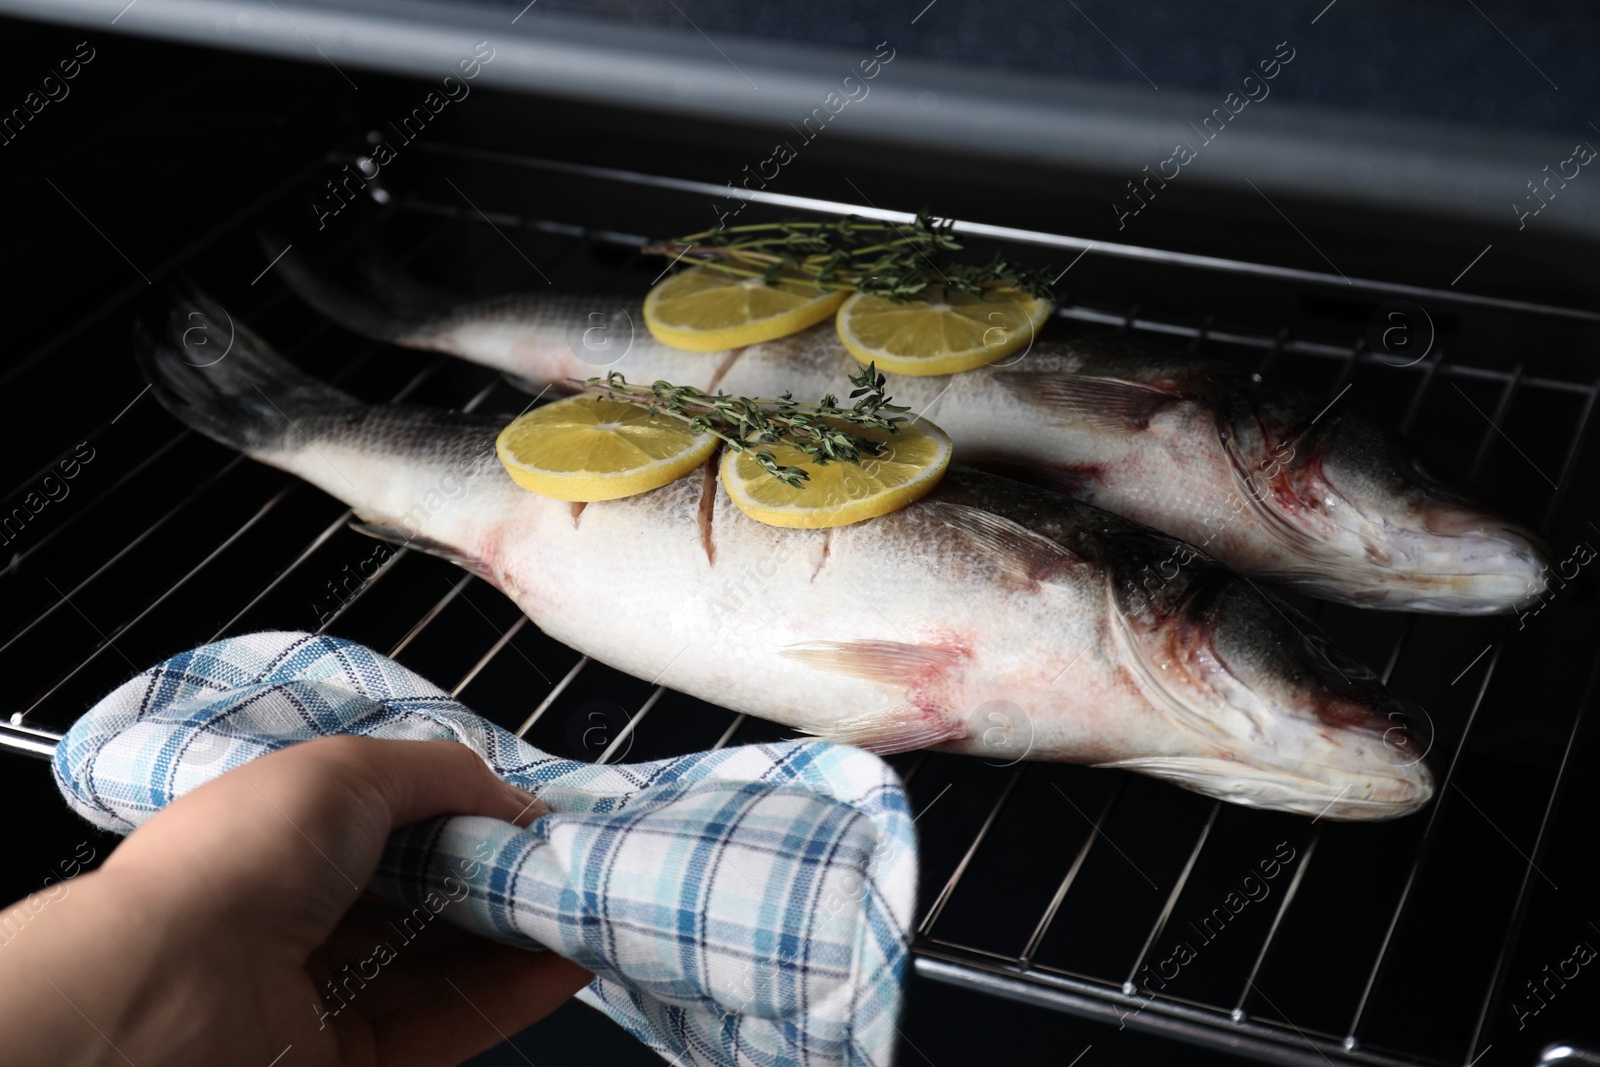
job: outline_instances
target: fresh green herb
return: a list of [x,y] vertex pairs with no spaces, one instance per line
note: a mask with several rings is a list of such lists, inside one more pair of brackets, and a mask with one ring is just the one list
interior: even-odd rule
[[693,432],[710,432],[735,452],[749,451],[765,470],[787,485],[799,489],[809,477],[803,468],[778,464],[772,452],[760,445],[783,444],[802,452],[818,467],[834,461],[860,463],[863,457],[881,455],[885,445],[852,431],[849,427],[885,429],[896,434],[907,407],[895,405],[884,395],[885,378],[871,363],[851,378],[853,406],[843,408],[831,393],[814,404],[796,402],[788,392],[776,399],[757,399],[719,394],[714,396],[697,389],[659,380],[648,386],[630,384],[615,370],[583,382],[585,389],[606,398],[645,407],[653,417],[659,414],[685,421]]
[[987,264],[941,263],[938,255],[963,249],[953,233],[953,220],[938,220],[923,212],[906,225],[866,221],[854,215],[827,223],[792,221],[714,229],[646,247],[643,251],[698,263],[737,276],[760,278],[769,284],[781,280],[814,285],[820,289],[858,291],[902,301],[950,291],[980,298],[987,289],[1009,286],[1046,300],[1052,297],[1048,269],[1024,270],[997,255]]

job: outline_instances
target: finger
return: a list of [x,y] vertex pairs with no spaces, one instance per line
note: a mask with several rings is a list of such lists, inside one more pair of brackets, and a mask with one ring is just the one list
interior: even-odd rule
[[441,975],[442,988],[433,998],[369,1021],[381,1063],[407,1067],[457,1062],[494,1046],[545,1017],[591,981],[593,975],[579,965],[551,953],[526,954],[528,960],[500,974],[456,978]]

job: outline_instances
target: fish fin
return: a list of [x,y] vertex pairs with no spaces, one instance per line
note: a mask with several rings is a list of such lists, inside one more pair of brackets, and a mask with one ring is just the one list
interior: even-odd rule
[[409,535],[397,528],[379,523],[351,520],[348,525],[350,529],[367,536],[401,545],[443,559],[493,583],[494,579],[486,563],[451,546],[419,535]]
[[1419,778],[1409,789],[1394,789],[1406,780],[1398,775],[1388,783],[1392,796],[1362,796],[1346,787],[1330,798],[1331,788],[1312,775],[1302,781],[1228,757],[1184,756],[1131,757],[1092,765],[1096,767],[1125,770],[1171,782],[1185,789],[1240,805],[1343,821],[1377,821],[1399,817],[1424,807],[1435,791],[1425,765],[1420,765]]
[[1078,563],[1078,557],[1057,542],[1033,531],[1014,521],[976,507],[943,501],[923,501],[915,504],[936,521],[960,534],[1015,578],[1028,582],[1041,581],[1062,564]]
[[1041,406],[1056,417],[1087,424],[1107,434],[1124,434],[1144,430],[1158,409],[1184,398],[1184,394],[1174,389],[1106,377],[1037,371],[1001,371],[994,376],[1019,399]]
[[929,747],[961,737],[966,733],[964,724],[944,721],[932,713],[909,704],[902,704],[850,718],[820,729],[808,732],[820,740],[856,746],[879,755],[887,755]]
[[197,288],[177,292],[170,310],[164,338],[155,336],[141,325],[135,328],[135,358],[159,403],[178,419],[206,436],[254,456],[283,447],[299,438],[294,426],[310,416],[350,411],[363,406],[353,397],[309,376],[280,356],[261,338]]
[[[379,300],[359,294],[314,271],[298,253],[289,251],[277,259],[275,268],[289,288],[314,309],[352,332],[377,340],[408,346],[409,339],[424,333],[421,317],[401,312]],[[263,233],[260,240],[267,255],[276,255],[282,248],[282,242]]]
[[809,642],[784,647],[779,653],[812,668],[886,684],[907,685],[919,684],[953,667],[961,659],[961,653],[941,646],[890,641],[862,640],[847,642]]

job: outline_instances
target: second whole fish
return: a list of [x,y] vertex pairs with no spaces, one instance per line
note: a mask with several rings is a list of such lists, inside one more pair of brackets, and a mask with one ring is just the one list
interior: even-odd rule
[[[951,434],[956,460],[1054,488],[1175,536],[1245,573],[1327,599],[1361,606],[1447,614],[1495,614],[1531,604],[1547,587],[1547,562],[1536,535],[1462,495],[1434,477],[1402,442],[1345,408],[1260,385],[1231,365],[1201,361],[1109,333],[1086,333],[1036,343],[997,364],[952,376],[887,376],[890,396]],[[828,322],[783,339],[719,353],[685,352],[657,342],[645,329],[636,304],[617,297],[546,293],[456,304],[381,267],[374,273],[386,300],[359,296],[317,277],[291,253],[281,267],[291,286],[321,311],[355,331],[402,345],[444,352],[502,371],[534,392],[574,390],[577,382],[615,370],[642,384],[662,379],[712,392],[758,397],[845,395],[857,365]],[[1182,549],[1153,562],[1144,583],[1157,587],[1188,563],[1189,553]]]

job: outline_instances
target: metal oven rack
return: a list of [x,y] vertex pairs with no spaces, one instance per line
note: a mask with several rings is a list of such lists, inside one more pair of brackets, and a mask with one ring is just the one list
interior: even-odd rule
[[[895,758],[918,807],[924,859],[915,966],[927,977],[1282,1063],[1473,1064],[1491,1053],[1563,1040],[1600,1045],[1600,1031],[1551,1010],[1533,1037],[1512,1026],[1523,982],[1585,930],[1584,897],[1600,884],[1593,863],[1566,844],[1578,831],[1568,793],[1595,794],[1586,765],[1597,634],[1583,577],[1532,619],[1433,619],[1306,605],[1337,638],[1376,665],[1398,692],[1429,707],[1444,769],[1437,801],[1422,814],[1389,825],[1355,826],[1238,809],[1123,773],[1053,765],[991,766],[980,760],[919,752]],[[0,746],[44,758],[74,716],[132,671],[214,637],[264,628],[323,629],[364,642],[421,671],[541,748],[604,761],[645,758],[782,736],[781,729],[622,675],[546,638],[482,581],[403,548],[369,569],[372,543],[345,529],[350,513],[310,488],[194,436],[130,389],[129,405],[105,425],[68,428],[106,459],[85,465],[80,499],[21,542],[4,577],[11,589],[0,615],[0,684],[13,714],[0,727]],[[1060,319],[1130,331],[1325,392],[1331,402],[1362,402],[1404,433],[1438,439],[1454,470],[1538,522],[1556,550],[1587,535],[1595,471],[1588,433],[1600,379],[1593,359],[1537,352],[1541,336],[1593,339],[1600,314],[1550,307],[967,224],[963,231],[1037,257],[1049,249],[1078,273]],[[437,145],[422,148],[405,185],[382,188],[308,255],[336,268],[374,228],[411,265],[479,291],[560,284],[641,288],[660,268],[633,251],[648,236],[694,227],[717,186]],[[167,268],[203,278],[231,308],[293,359],[367,397],[516,411],[528,400],[488,371],[350,338],[262,279],[253,228],[304,210],[305,190],[355,154],[333,153]],[[1351,291],[1370,304],[1397,297],[1430,303],[1462,327],[1409,367],[1371,351],[1306,298]],[[1132,304],[1176,280],[1201,300],[1252,285],[1268,291],[1248,314]],[[763,210],[874,214],[873,207],[755,193]],[[1531,338],[1528,358],[1509,360],[1474,343],[1481,336]],[[128,349],[71,339],[73,356],[115,367]],[[23,358],[6,374],[10,395],[23,395],[42,359]],[[116,301],[86,318],[121,325],[140,308]],[[638,220],[633,232],[589,225],[619,215]],[[1517,697],[1536,690],[1542,707],[1524,716]]]

